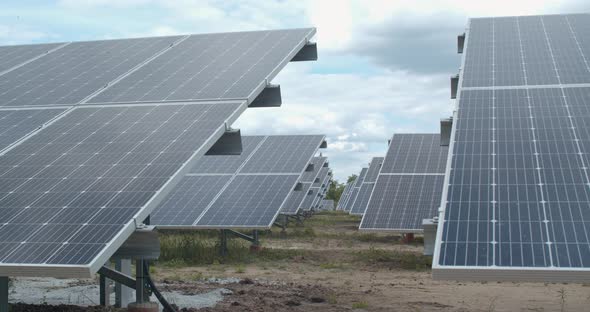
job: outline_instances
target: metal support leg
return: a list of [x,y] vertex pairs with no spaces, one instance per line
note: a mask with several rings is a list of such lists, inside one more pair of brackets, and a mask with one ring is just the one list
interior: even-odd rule
[[137,260],[136,261],[136,303],[140,304],[145,302],[148,301],[146,297],[145,284],[146,284],[144,272],[144,260],[139,259]]
[[100,296],[99,301],[101,306],[105,307],[110,305],[110,281],[103,275],[99,275],[99,280]]
[[220,230],[220,254],[222,257],[226,257],[228,252],[227,245],[227,234],[226,230],[222,230],[224,229]]
[[8,300],[9,290],[9,278],[7,277],[0,277],[0,312],[8,312],[9,310]]
[[[132,302],[132,289],[120,283],[115,283],[115,307],[120,308],[128,307],[126,306]],[[131,259],[116,259],[115,262],[115,270],[127,275],[131,276]]]

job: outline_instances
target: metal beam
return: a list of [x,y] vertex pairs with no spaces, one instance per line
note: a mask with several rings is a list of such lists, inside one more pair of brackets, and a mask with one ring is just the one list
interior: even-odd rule
[[312,42],[308,42],[291,60],[292,62],[303,61],[314,61],[318,59],[317,44],[318,43]]
[[98,273],[103,277],[107,278],[133,289],[136,289],[136,280],[132,277],[128,275],[118,271],[112,269],[105,266],[104,266],[96,273]]

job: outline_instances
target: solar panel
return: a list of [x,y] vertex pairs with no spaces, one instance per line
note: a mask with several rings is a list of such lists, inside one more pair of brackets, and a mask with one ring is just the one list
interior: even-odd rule
[[440,135],[436,134],[394,134],[387,153],[381,168],[381,173],[444,173],[448,149],[440,147]]
[[374,182],[376,181],[382,165],[384,160],[384,157],[375,157],[371,160],[364,182],[367,183]]
[[[80,274],[91,265],[102,265],[106,259],[97,259],[114,239],[124,233],[130,234],[135,228],[133,217],[142,220],[149,214],[146,205],[171,177],[205,144],[212,144],[211,138],[216,131],[222,134],[224,121],[242,107],[243,103],[210,104],[146,105],[131,107],[77,107],[22,143],[0,156],[0,206],[3,211],[0,232],[0,248],[4,251],[0,260],[0,271],[18,270],[25,264],[43,267],[43,275],[52,270],[57,274]],[[64,265],[77,272],[58,272]],[[7,235],[17,230],[22,231],[17,235]],[[167,131],[153,131],[165,127]],[[166,127],[170,123],[175,127]]]
[[[270,136],[266,139],[268,144],[264,144],[260,149],[256,151],[251,161],[247,162],[240,171],[242,173],[295,173],[300,174],[302,170],[310,161],[310,155],[314,154],[318,147],[315,143],[323,138],[323,136],[287,135],[279,135],[275,136]],[[311,141],[315,144],[310,144]]]
[[24,45],[6,46],[0,46],[0,76],[6,72],[16,68],[45,55],[50,51],[61,47],[64,44],[55,43],[51,44]]
[[304,199],[316,178],[319,179],[318,175],[320,170],[324,165],[328,159],[325,157],[313,157],[311,164],[313,164],[313,170],[309,171],[305,171],[301,176],[299,180],[302,184],[301,190],[295,190],[291,192],[281,210],[281,214],[288,215],[296,215],[300,209],[303,199]]
[[110,102],[163,101],[168,100],[179,101],[211,99],[225,99],[246,98],[253,101],[253,93],[264,88],[266,80],[270,81],[277,73],[279,68],[289,62],[303,46],[316,33],[314,28],[296,29],[193,35],[142,68],[126,77],[118,84],[106,90],[91,100],[92,103]]
[[341,195],[339,201],[338,199],[338,204],[336,210],[344,210],[344,206],[346,201],[347,196],[348,197],[350,189],[351,189],[351,184],[349,183],[347,183]]
[[374,157],[371,161],[364,180],[359,190],[350,212],[352,214],[358,215],[362,215],[366,208],[373,189],[382,165],[384,158],[382,157]]
[[233,175],[240,168],[256,149],[266,138],[265,136],[242,136],[242,153],[239,155],[206,155],[200,158],[193,168],[191,168],[190,173],[195,174],[226,174]]
[[316,208],[321,199],[322,199],[323,193],[330,179],[330,169],[327,167],[321,167],[316,178],[316,182],[312,183],[311,189],[313,189],[313,197],[310,202],[309,198],[303,207],[299,207],[304,210],[308,210]]
[[392,139],[378,177],[371,191],[367,190],[371,187],[366,186],[364,191],[360,191],[357,201],[361,205],[365,203],[364,213],[359,229],[367,231],[388,231],[404,233],[419,233],[423,232],[422,219],[434,217],[440,204],[443,180],[448,147],[440,145],[440,134],[395,134]]
[[12,110],[0,110],[0,151],[16,143],[34,131],[41,128],[43,125],[67,110],[64,108],[55,108],[53,109],[34,109]]
[[[322,135],[300,135],[296,136],[264,136],[244,137],[244,151],[242,155],[220,156],[203,156],[204,161],[198,163],[184,179],[181,186],[186,179],[187,188],[173,190],[151,216],[151,223],[163,228],[267,228],[271,226],[284,203],[324,139]],[[224,176],[224,182],[214,187],[203,185],[209,182],[201,177],[215,177]],[[207,188],[212,194],[208,194],[206,200],[194,194],[199,187]],[[325,157],[313,161],[325,162]],[[217,170],[225,166],[219,164],[227,164],[224,170]],[[283,162],[292,162],[289,166]],[[292,167],[298,163],[298,168]],[[233,168],[233,172],[228,172]],[[191,190],[195,186],[195,191]]]
[[357,177],[355,181],[351,191],[350,190],[350,195],[347,200],[345,208],[346,211],[350,212],[357,197],[363,182],[365,176],[368,171],[368,168],[362,168],[361,172],[360,173]]
[[[459,93],[451,143],[452,156],[445,182],[444,198],[433,263],[433,275],[438,278],[558,281],[587,281],[590,264],[590,241],[587,236],[589,224],[586,210],[590,202],[587,171],[589,132],[587,127],[590,72],[586,55],[590,55],[587,35],[590,24],[590,14],[472,19],[467,37],[466,58],[475,58],[470,47],[479,42],[493,52],[489,55],[490,70],[482,71],[490,80],[474,83],[465,79],[479,75],[479,68],[465,66],[462,86]],[[501,48],[515,56],[511,62],[522,64],[512,69],[522,79],[502,84],[496,83],[495,67],[509,67],[508,60],[495,55]],[[510,46],[505,46],[506,29],[513,32]]]
[[157,38],[148,38],[83,42],[72,43],[25,65],[0,76],[0,102],[2,106],[34,106],[54,104],[76,104],[158,53],[180,39],[180,37],[161,37]]
[[313,204],[317,197],[319,193],[320,189],[317,187],[310,187],[302,202],[301,201],[300,209],[304,211],[308,211],[312,209]]
[[[182,77],[163,69],[143,77],[137,82],[146,90],[156,90],[165,100],[152,103],[142,100],[133,104],[87,104],[95,96],[103,94],[118,95],[111,91],[122,85],[130,88],[128,77],[138,77],[134,73],[159,62],[167,62],[178,43],[193,38],[189,36],[129,39],[15,47],[0,47],[0,104],[7,107],[0,109],[0,206],[0,276],[88,277],[96,272],[181,179],[197,159],[220,138],[226,129],[279,71],[302,48],[315,30],[293,31],[264,54],[249,58],[261,48],[253,42],[246,44],[243,40],[250,37],[248,33],[236,34],[222,43],[229,51],[241,41],[242,52],[236,59],[246,56],[250,66],[236,61],[230,74],[215,64],[207,69],[209,80],[204,84],[211,89],[232,90],[231,96],[237,95],[237,88],[246,95],[234,100],[213,99],[187,102],[169,99],[170,93],[154,83],[172,76],[181,79],[173,81],[179,86],[200,74],[194,67],[186,67]],[[207,47],[183,46],[183,53],[194,56]],[[213,185],[223,183],[222,178],[215,180],[203,178]],[[237,83],[245,79],[248,83]],[[272,38],[270,32],[265,38]]]

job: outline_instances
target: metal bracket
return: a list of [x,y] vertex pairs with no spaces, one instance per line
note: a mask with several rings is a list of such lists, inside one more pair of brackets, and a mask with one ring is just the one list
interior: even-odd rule
[[157,231],[156,231],[154,226],[139,225],[138,227],[116,252],[111,256],[116,259],[142,259],[157,260],[160,255],[160,243]]
[[218,139],[210,149],[206,153],[206,155],[240,155],[242,152],[242,146],[241,133],[240,129],[232,129],[226,126],[226,130],[220,139]]
[[462,54],[464,49],[465,35],[465,33],[458,35],[457,40],[457,44],[458,54]]
[[291,60],[292,62],[303,61],[315,61],[318,59],[317,44],[318,43],[312,42],[307,42],[301,49]]
[[252,108],[261,107],[279,107],[282,105],[282,101],[280,85],[272,85],[268,84],[262,91],[252,102],[248,107]]
[[449,146],[452,126],[452,117],[448,118],[445,118],[440,120],[440,145],[443,146]]
[[459,75],[454,75],[456,76],[451,76],[450,80],[451,86],[451,99],[456,99],[457,91],[458,89]]

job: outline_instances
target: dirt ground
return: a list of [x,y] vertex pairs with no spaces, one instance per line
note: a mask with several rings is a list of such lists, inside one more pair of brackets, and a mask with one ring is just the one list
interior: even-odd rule
[[[441,311],[590,311],[590,285],[580,284],[554,284],[530,283],[432,281],[428,263],[429,258],[421,256],[422,248],[421,243],[403,244],[398,237],[390,235],[360,234],[356,228],[358,220],[338,215],[320,215],[308,220],[305,226],[312,234],[306,235],[262,236],[263,248],[276,252],[288,250],[298,252],[275,261],[265,260],[226,264],[220,263],[205,265],[170,265],[163,263],[156,265],[153,274],[161,290],[175,291],[188,295],[207,292],[222,287],[231,291],[214,308],[204,308],[199,311]],[[75,307],[50,310],[45,310],[38,306],[21,306],[13,311],[100,311],[96,307],[79,310]],[[240,282],[216,283],[215,279],[237,278]],[[181,311],[197,311],[192,308]]]

